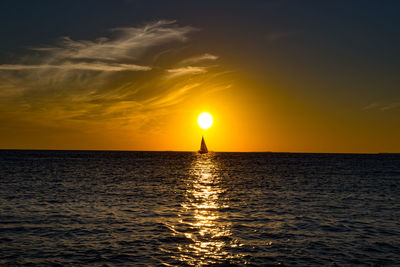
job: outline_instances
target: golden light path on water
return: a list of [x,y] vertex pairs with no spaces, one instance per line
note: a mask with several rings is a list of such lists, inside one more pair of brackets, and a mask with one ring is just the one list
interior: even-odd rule
[[172,256],[176,261],[186,265],[192,265],[196,266],[234,262],[234,259],[240,256],[232,252],[233,248],[240,246],[240,243],[232,237],[232,229],[230,221],[226,211],[229,207],[223,193],[227,190],[223,185],[223,181],[217,164],[212,153],[197,156],[190,170],[190,174],[186,183],[186,189],[184,201],[181,204],[181,208],[179,214],[179,220],[168,225],[169,228],[173,231],[173,235],[178,236],[184,235],[187,242],[180,242],[177,246],[177,250]]

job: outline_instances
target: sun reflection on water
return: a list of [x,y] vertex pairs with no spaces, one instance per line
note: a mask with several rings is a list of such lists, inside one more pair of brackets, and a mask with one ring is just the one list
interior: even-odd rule
[[197,155],[190,170],[190,175],[186,182],[186,189],[184,201],[182,202],[178,221],[167,226],[173,231],[173,235],[178,236],[184,235],[186,239],[178,244],[176,253],[173,254],[173,258],[179,262],[188,265],[205,265],[225,263],[229,263],[234,257],[231,249],[240,245],[232,236],[231,224],[226,211],[230,209],[224,193],[227,189],[223,186],[222,178],[220,174],[219,167],[212,154]]

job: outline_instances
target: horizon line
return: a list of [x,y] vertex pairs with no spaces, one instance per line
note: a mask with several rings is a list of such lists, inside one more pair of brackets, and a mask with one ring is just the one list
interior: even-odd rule
[[[13,151],[86,151],[91,152],[89,151],[98,152],[168,152],[197,153],[197,150],[193,151],[183,150],[132,150],[110,149],[53,149],[31,148],[0,148],[0,151],[10,150]],[[265,153],[288,154],[368,154],[372,155],[379,154],[400,154],[400,152],[299,152],[277,151],[208,151],[214,153]]]

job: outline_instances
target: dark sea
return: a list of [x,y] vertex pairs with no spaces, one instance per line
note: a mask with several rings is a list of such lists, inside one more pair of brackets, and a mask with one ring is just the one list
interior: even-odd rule
[[203,155],[187,152],[37,151],[13,151],[1,150],[0,155],[0,265],[65,266],[199,266],[203,265],[226,266],[232,265],[275,266],[400,266],[400,154],[301,154],[279,153],[211,153]]

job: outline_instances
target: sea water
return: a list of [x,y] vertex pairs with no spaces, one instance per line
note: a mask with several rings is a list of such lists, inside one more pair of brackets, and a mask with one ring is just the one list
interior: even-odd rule
[[0,152],[0,265],[72,265],[85,266],[188,265],[276,265],[291,266],[362,265],[400,265],[400,155],[252,153],[211,153],[203,155],[189,152],[117,152],[85,151],[4,151]]

